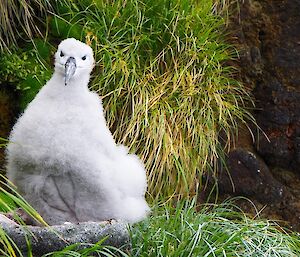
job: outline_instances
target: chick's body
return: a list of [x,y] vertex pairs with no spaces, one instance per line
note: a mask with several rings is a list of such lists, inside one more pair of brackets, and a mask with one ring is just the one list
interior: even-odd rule
[[[131,223],[144,219],[149,209],[144,197],[146,186],[146,173],[142,163],[137,156],[128,153],[127,149],[123,146],[116,145],[111,133],[107,127],[100,98],[94,93],[89,91],[87,87],[90,71],[80,70],[65,86],[63,77],[57,69],[52,77],[30,104],[15,125],[10,137],[10,143],[7,149],[7,175],[16,185],[18,189],[49,224],[60,224],[67,221],[72,222],[95,221],[110,219],[122,219]],[[71,43],[78,44],[73,39]],[[83,68],[77,66],[77,70]]]

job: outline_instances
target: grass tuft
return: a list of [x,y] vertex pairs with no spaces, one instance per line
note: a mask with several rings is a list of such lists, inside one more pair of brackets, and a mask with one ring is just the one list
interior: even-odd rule
[[224,159],[224,150],[229,148],[238,127],[238,121],[243,123],[252,118],[245,108],[245,104],[250,98],[243,86],[233,78],[234,70],[225,63],[234,58],[235,50],[225,42],[224,26],[226,22],[224,16],[228,10],[228,1],[214,1],[210,0],[190,1],[186,0],[180,1],[157,0],[143,1],[132,0],[126,1],[117,0],[90,2],[88,6],[79,1],[76,6],[65,3],[64,12],[59,13],[59,20],[82,27],[82,35],[95,49],[97,64],[92,83],[92,89],[97,91],[103,98],[107,120],[118,142],[128,145],[132,151],[137,152],[146,164],[149,180],[149,191],[152,196],[164,195],[168,197],[174,195],[183,196],[194,195],[203,172],[216,172],[216,168]]
[[210,256],[263,256],[267,257],[282,256],[291,256],[295,257],[300,255],[300,245],[299,234],[283,232],[281,228],[275,223],[271,221],[258,219],[253,219],[240,212],[230,201],[217,206],[210,206],[202,207],[200,212],[196,212],[195,202],[179,202],[175,208],[167,206],[156,207],[153,212],[153,216],[148,220],[141,223],[134,227],[131,232],[133,249],[132,256],[149,257],[155,257],[164,256],[173,257],[201,256],[205,257]]
[[[233,78],[235,70],[227,64],[237,55],[232,46],[226,43],[225,25],[231,0],[158,0],[141,1],[137,0],[93,1],[78,1],[58,1],[52,4],[53,10],[46,21],[50,39],[73,37],[85,41],[93,47],[97,62],[90,87],[102,96],[108,123],[117,141],[130,147],[131,151],[138,153],[145,163],[148,173],[149,194],[153,198],[162,196],[169,197],[183,197],[195,194],[201,183],[203,173],[216,172],[217,168],[224,160],[226,152],[230,147],[239,124],[253,119],[245,107],[250,98],[246,89]],[[50,62],[49,55],[53,48],[44,44],[35,44],[39,54],[49,58],[38,63],[21,59],[18,54],[14,55],[17,61],[25,64],[12,70],[29,77],[20,84],[22,99],[22,109],[33,98],[49,73]],[[4,56],[4,65],[17,62]],[[39,74],[34,78],[30,72],[34,70]],[[11,80],[9,71],[2,74]],[[36,50],[24,54],[31,57]],[[33,69],[25,69],[27,65]],[[42,67],[45,62],[49,65]]]
[[33,37],[37,35],[41,35],[41,31],[39,29],[39,23],[41,23],[41,18],[45,18],[47,14],[47,11],[51,10],[50,1],[46,0],[33,0],[29,1],[21,0],[12,0],[8,1],[4,0],[5,1],[0,1],[0,52],[5,50],[9,51],[12,47],[17,45],[19,39],[33,39]]

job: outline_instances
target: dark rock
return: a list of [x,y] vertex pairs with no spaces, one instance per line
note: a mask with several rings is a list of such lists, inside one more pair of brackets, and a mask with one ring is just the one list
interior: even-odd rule
[[[29,226],[24,227],[19,225],[18,226],[7,223],[1,223],[2,228],[18,247],[25,257],[27,254],[27,245],[26,238],[30,239],[32,252],[33,256],[41,256],[44,254],[61,250],[70,245],[78,243],[94,244],[107,237],[103,244],[113,246],[118,248],[125,247],[130,248],[130,239],[126,223],[115,221],[108,221],[106,222],[88,222],[76,224],[68,223],[61,225],[47,227]],[[87,246],[81,245],[80,250]]]
[[[230,28],[235,34],[235,44],[241,54],[238,65],[241,72],[240,77],[246,87],[252,91],[256,105],[256,110],[252,113],[263,133],[252,133],[255,137],[255,144],[245,138],[244,132],[240,131],[241,137],[247,144],[238,142],[239,149],[235,149],[229,154],[228,163],[228,172],[231,178],[224,172],[219,175],[218,180],[220,189],[223,195],[221,198],[234,195],[246,196],[260,208],[264,209],[263,214],[269,217],[288,221],[292,228],[300,231],[300,128],[300,0],[275,1],[269,0],[245,0],[240,5],[239,12],[231,17],[232,21]],[[245,210],[251,210],[248,204],[240,203]],[[231,181],[235,184],[233,188]]]
[[228,167],[229,173],[222,171],[218,179],[219,190],[223,193],[249,197],[254,197],[262,203],[270,203],[274,204],[280,202],[281,200],[287,192],[287,191],[284,185],[280,183],[275,179],[267,166],[261,158],[252,152],[244,149],[236,149],[230,152],[228,158]]
[[[242,148],[238,148],[233,150],[229,153],[227,162],[228,166],[228,170],[221,170],[216,179],[219,194],[218,196],[220,201],[233,196],[239,196],[234,203],[238,205],[246,212],[254,214],[253,216],[261,215],[265,217],[282,221],[282,225],[287,226],[292,229],[300,231],[300,202],[296,195],[300,195],[300,178],[294,173],[290,171],[279,169],[271,171],[262,158],[250,150]],[[204,201],[211,193],[211,189],[214,185],[215,180],[209,176],[208,181],[209,186],[207,191],[202,192],[200,200]],[[289,220],[289,223],[284,222]]]
[[[246,0],[241,6],[241,15],[240,30],[242,30],[244,36],[239,41],[239,46],[241,50],[250,49],[251,58],[243,59],[241,64],[242,72],[242,79],[246,82],[252,84],[253,92],[257,105],[257,110],[255,115],[259,125],[271,140],[268,145],[263,137],[257,138],[260,147],[259,152],[269,165],[274,166],[278,166],[299,172],[300,163],[295,156],[295,152],[294,141],[300,136],[299,132],[300,94],[300,40],[299,36],[300,12],[300,3],[298,0],[276,1],[265,0],[257,1]],[[287,130],[294,126],[293,133],[286,133]]]
[[[257,150],[260,154],[264,156],[264,158],[268,164],[279,167],[283,167],[283,168],[291,166],[292,160],[293,162],[294,156],[294,155],[290,154],[295,151],[291,148],[293,148],[291,144],[291,140],[285,136],[286,135],[282,132],[277,130],[272,130],[274,131],[268,131],[268,138],[265,137],[260,140],[260,143]],[[278,158],[278,155],[280,155],[281,159]]]

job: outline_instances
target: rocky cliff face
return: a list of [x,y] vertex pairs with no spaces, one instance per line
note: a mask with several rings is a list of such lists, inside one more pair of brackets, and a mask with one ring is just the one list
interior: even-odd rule
[[258,139],[259,147],[256,148],[260,154],[266,161],[268,165],[289,169],[300,173],[300,71],[300,2],[297,0],[273,1],[269,0],[262,0],[258,1],[246,1],[241,7],[241,30],[240,37],[241,49],[245,52],[241,59],[241,65],[244,76],[244,81],[252,86],[257,105],[257,110],[255,114],[258,124],[266,134],[268,138],[262,136]]
[[[295,0],[245,0],[240,5],[239,15],[233,15],[231,28],[234,32],[234,39],[240,54],[240,63],[241,77],[245,85],[250,88],[255,99],[256,107],[253,113],[259,126],[265,134],[254,131],[255,141],[253,145],[244,132],[237,144],[238,148],[230,152],[228,163],[230,172],[236,187],[232,186],[228,176],[223,173],[220,178],[220,188],[223,194],[234,194],[247,196],[256,203],[259,207],[266,206],[264,213],[269,217],[288,220],[293,228],[300,230],[300,113],[300,0]],[[249,210],[249,204],[244,207]]]

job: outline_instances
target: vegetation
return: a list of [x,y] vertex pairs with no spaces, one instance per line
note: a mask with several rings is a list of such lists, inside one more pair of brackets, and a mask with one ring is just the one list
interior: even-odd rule
[[[140,155],[146,164],[149,177],[149,195],[154,198],[182,197],[195,194],[201,183],[201,175],[206,172],[214,172],[229,148],[239,123],[252,119],[244,105],[249,99],[247,91],[234,78],[234,70],[226,64],[235,57],[235,50],[226,43],[224,31],[229,0],[149,0],[145,1],[133,0],[124,1],[88,0],[58,1],[34,0],[30,2],[13,0],[9,6],[5,1],[0,2],[0,50],[0,83],[7,83],[22,94],[22,109],[28,104],[49,77],[52,69],[51,58],[59,41],[67,37],[75,37],[93,46],[97,62],[91,85],[103,98],[107,120],[118,142],[124,143]],[[132,253],[124,253],[120,250],[105,246],[105,240],[84,250],[79,250],[76,245],[46,256],[88,256],[99,253],[105,256],[184,256],[300,256],[299,234],[283,232],[275,223],[250,218],[239,212],[229,202],[216,206],[206,206],[197,211],[195,200],[177,202],[174,207],[170,204],[154,204],[152,216],[131,228],[133,248]],[[11,211],[20,206],[42,223],[41,218],[3,177],[0,199],[0,211]],[[5,256],[21,256],[20,251],[0,228],[0,253]]]
[[[224,147],[219,140],[220,132],[224,132],[224,143],[226,147],[230,142],[232,132],[237,129],[237,121],[250,117],[244,107],[244,101],[247,97],[247,92],[239,83],[232,78],[232,69],[222,65],[233,57],[233,50],[224,41],[222,26],[225,20],[214,10],[214,1],[154,1],[127,1],[125,9],[119,8],[124,1],[115,1],[113,5],[103,2],[100,7],[89,6],[83,13],[84,17],[89,17],[84,25],[85,30],[90,31],[95,39],[96,54],[101,75],[95,77],[92,84],[94,89],[104,96],[108,122],[118,140],[140,154],[146,164],[149,175],[149,191],[153,196],[161,195],[170,196],[174,194],[182,196],[195,192],[203,172],[213,171],[224,155]],[[81,14],[76,13],[75,18],[79,19]]]
[[232,201],[226,202],[220,205],[212,206],[203,206],[200,211],[196,211],[195,201],[185,202],[178,202],[176,207],[164,206],[156,207],[153,211],[153,216],[149,219],[139,224],[132,229],[133,256],[157,257],[161,256],[176,257],[180,256],[184,257],[191,256],[239,256],[243,257],[248,256],[300,256],[300,245],[299,234],[294,233],[290,234],[280,231],[280,227],[271,221],[249,218],[234,206]]
[[[196,206],[196,197],[192,200],[188,201],[180,201],[174,206],[167,204],[156,204],[149,219],[135,225],[130,230],[132,245],[132,250],[127,252],[105,245],[105,239],[94,245],[87,245],[86,249],[79,249],[77,245],[72,245],[61,251],[50,253],[44,256],[80,256],[85,257],[93,255],[97,256],[120,256],[128,257],[143,256],[147,257],[184,256],[268,256],[272,257],[277,256],[300,256],[300,245],[299,234],[290,232],[289,234],[282,229],[275,223],[271,221],[248,217],[233,205],[233,201],[229,201],[219,205]],[[16,246],[5,235],[0,228],[0,244],[3,256],[21,256]],[[21,199],[9,196],[10,205],[19,205]],[[0,207],[8,205],[1,200]]]
[[11,1],[0,1],[0,51],[10,51],[12,48],[17,47],[17,44],[20,38],[27,39],[32,39],[36,33],[37,34],[41,35],[41,31],[38,29],[40,20],[42,17],[46,17],[47,11],[52,9],[48,0],[33,0],[29,2],[27,1],[9,0]]
[[[27,214],[40,224],[47,225],[40,215],[31,207],[21,195],[17,193],[16,189],[14,187],[4,176],[0,175],[0,212],[11,212],[15,220],[20,224],[25,225],[22,219],[15,210],[19,207],[22,208]],[[0,256],[22,256],[21,252],[9,236],[5,232],[0,226]],[[29,240],[28,243],[29,246]]]
[[[123,1],[59,1],[52,5],[55,15],[50,15],[47,21],[47,25],[50,43],[57,42],[56,38],[74,37],[85,41],[93,46],[97,62],[91,86],[95,90],[103,97],[107,120],[118,142],[126,144],[144,160],[148,171],[150,196],[155,197],[163,195],[167,197],[193,195],[201,182],[202,173],[215,171],[217,166],[223,161],[224,155],[233,139],[239,121],[244,122],[251,117],[246,110],[244,101],[249,100],[248,93],[233,77],[234,70],[224,64],[234,57],[234,49],[225,42],[224,28],[225,20],[224,16],[228,9],[227,1],[202,0],[198,1],[160,0],[141,1],[135,0]],[[26,94],[22,106],[26,105],[33,97],[48,77],[50,64],[49,55],[55,48],[47,45],[48,53],[42,55],[38,47],[25,53],[26,57],[34,52],[44,66],[38,67],[36,62],[30,60],[30,72],[26,73],[27,62],[17,55],[17,61],[11,55],[9,62],[5,59],[3,63],[24,62],[22,66],[14,67],[13,72],[24,78],[20,83]],[[14,79],[21,80],[17,75]],[[31,78],[35,74],[35,81]]]
[[26,51],[22,51],[22,49],[16,50],[10,53],[0,55],[0,75],[2,82],[7,84],[11,86],[12,90],[17,90],[21,92],[20,97],[20,108],[25,109],[28,103],[32,101],[35,96],[50,77],[51,73],[48,60],[50,60],[50,47],[45,43],[41,40],[35,40],[35,47],[31,44]]
[[[96,244],[84,244],[85,243],[79,244],[71,245],[67,247],[61,251],[53,252],[45,255],[42,257],[67,257],[65,256],[80,257],[100,256],[115,257],[113,256],[124,257],[128,257],[130,256],[121,250],[111,246],[106,246],[105,243],[105,238],[101,240]],[[80,249],[84,245],[85,247],[84,249]]]

